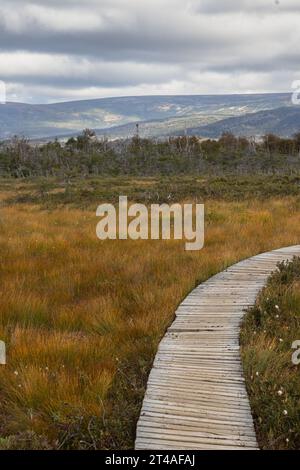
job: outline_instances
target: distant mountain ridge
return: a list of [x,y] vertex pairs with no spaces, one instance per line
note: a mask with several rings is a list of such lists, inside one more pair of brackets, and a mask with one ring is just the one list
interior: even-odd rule
[[135,124],[140,122],[140,131],[142,136],[151,137],[157,137],[187,133],[212,137],[217,137],[224,127],[235,129],[239,132],[238,126],[242,125],[241,130],[251,130],[251,135],[258,135],[263,127],[260,113],[265,112],[270,121],[270,132],[273,128],[280,129],[282,118],[284,124],[285,132],[290,133],[289,125],[292,129],[291,115],[298,116],[298,108],[291,105],[291,94],[279,93],[280,94],[206,95],[151,96],[110,98],[39,105],[19,103],[8,103],[0,106],[0,139],[6,139],[16,135],[20,135],[33,139],[64,137],[81,132],[85,128],[96,129],[98,135],[105,135],[110,138],[123,138],[132,136],[135,131]]
[[272,133],[282,137],[290,137],[300,131],[300,106],[294,106],[292,107],[284,107],[276,109],[256,112],[257,113],[250,113],[243,116],[227,118],[227,119],[204,126],[193,128],[187,128],[187,135],[200,135],[204,137],[216,138],[220,136],[225,132],[229,132],[237,136],[254,137]]

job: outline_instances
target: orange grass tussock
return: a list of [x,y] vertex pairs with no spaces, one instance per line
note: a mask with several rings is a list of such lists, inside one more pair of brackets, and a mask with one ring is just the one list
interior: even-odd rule
[[205,248],[198,252],[186,252],[182,241],[98,241],[95,230],[97,222],[95,211],[64,208],[48,211],[33,205],[18,204],[1,207],[0,224],[0,338],[7,343],[7,366],[0,366],[0,448],[23,447],[27,448],[108,449],[132,448],[136,424],[150,367],[160,339],[173,318],[176,307],[188,292],[199,283],[238,260],[267,250],[300,243],[300,201],[297,196],[258,202],[254,200],[239,202],[205,201]]

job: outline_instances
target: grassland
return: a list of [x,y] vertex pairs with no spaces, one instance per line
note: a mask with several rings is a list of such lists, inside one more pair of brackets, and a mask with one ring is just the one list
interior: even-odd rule
[[146,204],[168,202],[179,202],[185,200],[190,200],[194,202],[204,202],[208,200],[237,201],[255,199],[262,200],[273,197],[299,196],[300,174],[286,175],[271,175],[245,176],[209,176],[203,177],[183,176],[137,178],[125,176],[121,177],[107,177],[103,178],[97,177],[52,178],[22,179],[11,180],[7,179],[0,179],[3,197],[6,205],[23,204],[37,204],[46,209],[64,207],[96,210],[95,209],[100,202],[118,202],[119,195],[127,195],[129,199]]
[[295,258],[293,262],[281,264],[276,272],[272,275],[254,307],[249,311],[245,319],[241,335],[242,354],[248,390],[255,421],[255,425],[260,448],[266,450],[300,450],[300,404],[299,400],[300,388],[300,381],[299,366],[293,364],[292,356],[295,351],[291,348],[294,342],[300,340],[300,258]]
[[[133,448],[135,429],[148,374],[159,341],[173,317],[176,306],[195,285],[238,260],[273,248],[300,243],[300,198],[297,193],[297,182],[283,179],[277,186],[280,197],[275,195],[276,184],[271,179],[253,180],[254,190],[245,191],[246,181],[221,179],[215,182],[190,178],[180,181],[176,179],[95,179],[77,182],[2,180],[0,195],[0,339],[6,341],[8,348],[7,366],[0,367],[0,448],[101,449]],[[199,252],[185,252],[181,241],[99,241],[95,234],[97,220],[95,213],[97,204],[105,200],[113,200],[119,194],[127,194],[131,199],[144,202],[164,201],[172,191],[172,200],[204,200],[206,207],[206,233],[205,248]],[[214,184],[221,185],[216,193],[210,194]]]

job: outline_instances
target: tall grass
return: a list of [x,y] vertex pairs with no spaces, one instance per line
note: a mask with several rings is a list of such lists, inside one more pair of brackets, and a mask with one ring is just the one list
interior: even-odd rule
[[259,297],[255,306],[248,313],[245,319],[241,334],[242,352],[246,380],[256,427],[257,435],[260,447],[265,450],[300,450],[300,404],[299,400],[300,386],[300,375],[299,366],[293,364],[292,356],[295,351],[292,348],[293,343],[300,340],[300,258],[296,258],[291,262],[281,263],[278,269],[270,278],[266,287]]
[[[135,435],[135,427],[145,389],[146,380],[160,339],[173,318],[175,308],[188,292],[200,282],[238,260],[272,248],[298,243],[300,238],[300,201],[297,196],[258,202],[254,199],[242,202],[206,201],[206,233],[205,248],[199,252],[184,252],[184,243],[177,241],[98,241],[95,232],[97,222],[95,211],[65,208],[48,211],[35,204],[2,205],[0,219],[0,338],[7,343],[7,366],[0,366],[0,448],[103,449],[132,448]],[[2,201],[8,195],[3,192]]]

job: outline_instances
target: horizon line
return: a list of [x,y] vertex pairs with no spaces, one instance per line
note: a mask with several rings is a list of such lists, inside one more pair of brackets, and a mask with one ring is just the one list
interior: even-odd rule
[[47,106],[66,103],[79,102],[95,101],[104,100],[121,99],[138,98],[151,98],[168,97],[172,98],[177,97],[197,97],[201,96],[204,97],[227,96],[238,96],[277,95],[287,95],[291,94],[291,91],[279,91],[257,92],[252,92],[211,93],[202,93],[180,94],[162,94],[128,95],[110,96],[106,97],[94,98],[70,99],[63,99],[60,101],[47,102],[43,103],[41,102],[33,103],[22,101],[15,101],[7,100],[5,104],[18,104],[34,106]]

